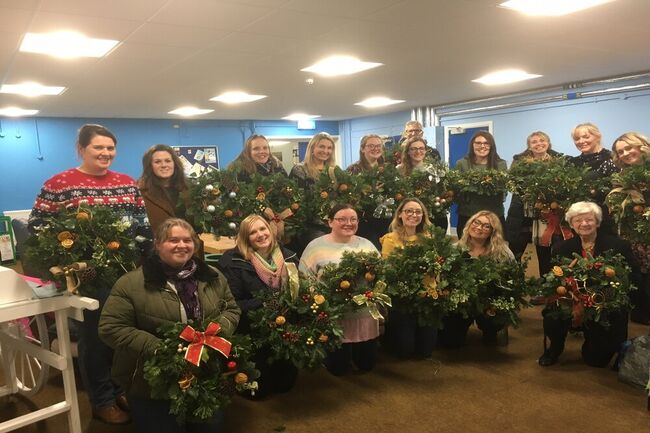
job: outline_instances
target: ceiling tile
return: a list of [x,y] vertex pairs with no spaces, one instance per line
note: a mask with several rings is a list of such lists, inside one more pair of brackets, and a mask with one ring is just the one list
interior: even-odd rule
[[216,0],[170,0],[168,4],[159,11],[151,20],[152,22],[203,27],[215,29],[237,30],[253,22],[269,13],[273,9],[262,7],[237,4]]

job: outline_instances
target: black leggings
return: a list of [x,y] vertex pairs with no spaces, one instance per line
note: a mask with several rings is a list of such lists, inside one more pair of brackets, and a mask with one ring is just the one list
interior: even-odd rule
[[325,366],[330,373],[336,376],[344,375],[349,369],[352,362],[360,371],[369,371],[373,369],[376,363],[377,355],[377,339],[354,343],[343,343],[341,348],[333,352],[329,353],[325,361]]

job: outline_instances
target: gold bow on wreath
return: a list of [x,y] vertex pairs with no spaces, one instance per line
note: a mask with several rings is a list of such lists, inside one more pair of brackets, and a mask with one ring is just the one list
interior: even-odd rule
[[433,299],[437,299],[439,294],[437,289],[438,283],[440,280],[440,274],[433,274],[427,273],[423,279],[423,285],[426,290],[424,296],[429,296]]
[[68,292],[72,294],[78,294],[77,289],[81,283],[81,280],[78,274],[84,272],[88,269],[88,265],[84,262],[75,262],[67,266],[53,266],[48,270],[56,277],[65,276],[66,282],[66,287]]
[[284,234],[284,221],[285,219],[294,215],[293,211],[289,208],[287,208],[280,213],[276,213],[270,206],[264,209],[263,213],[269,222],[270,226],[274,231],[277,239],[282,239]]
[[644,204],[645,202],[643,195],[639,191],[635,189],[626,189],[622,187],[618,187],[611,190],[610,194],[618,194],[616,193],[626,194],[625,198],[621,204],[621,209],[618,215],[618,233],[620,237],[621,231],[622,220],[625,214],[625,210],[628,204]]

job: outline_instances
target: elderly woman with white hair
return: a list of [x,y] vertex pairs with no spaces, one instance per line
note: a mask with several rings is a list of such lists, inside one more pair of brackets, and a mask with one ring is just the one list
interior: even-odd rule
[[[553,247],[552,252],[552,257],[559,256],[571,258],[575,252],[583,257],[596,257],[607,251],[621,254],[632,269],[633,280],[638,273],[638,269],[629,242],[598,230],[602,221],[602,210],[597,204],[590,202],[577,202],[570,206],[565,215],[565,219],[577,235]],[[627,336],[628,309],[616,311],[610,311],[608,315],[609,326],[605,327],[597,323],[591,323],[583,329],[585,341],[582,347],[582,357],[588,365],[596,367],[606,367],[614,354],[618,352],[622,342],[626,340]],[[548,303],[542,313],[545,338],[550,339],[550,344],[537,362],[544,367],[555,364],[563,351],[567,334],[571,326],[572,318],[562,319],[552,314],[554,308],[559,308],[553,303]]]

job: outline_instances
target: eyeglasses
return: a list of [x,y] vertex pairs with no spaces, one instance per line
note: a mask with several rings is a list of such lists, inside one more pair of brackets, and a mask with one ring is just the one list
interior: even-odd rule
[[488,142],[476,142],[476,141],[472,143],[477,147],[482,148],[480,147],[486,148],[490,148],[491,146],[492,145]]
[[410,216],[416,215],[414,216],[421,216],[423,213],[423,211],[418,209],[406,209],[402,211],[407,215]]
[[358,223],[358,218],[354,217],[348,218],[341,217],[337,217],[332,219],[334,220],[341,224],[346,224],[348,223],[353,224]]
[[471,222],[472,226],[476,228],[480,228],[484,230],[492,230],[492,228],[491,224],[487,223],[482,223],[477,219],[476,219]]
[[367,144],[363,147],[369,149],[376,150],[380,149],[384,146],[381,144]]
[[409,152],[417,153],[418,152],[425,152],[426,150],[426,148],[424,147],[411,147],[409,150]]

